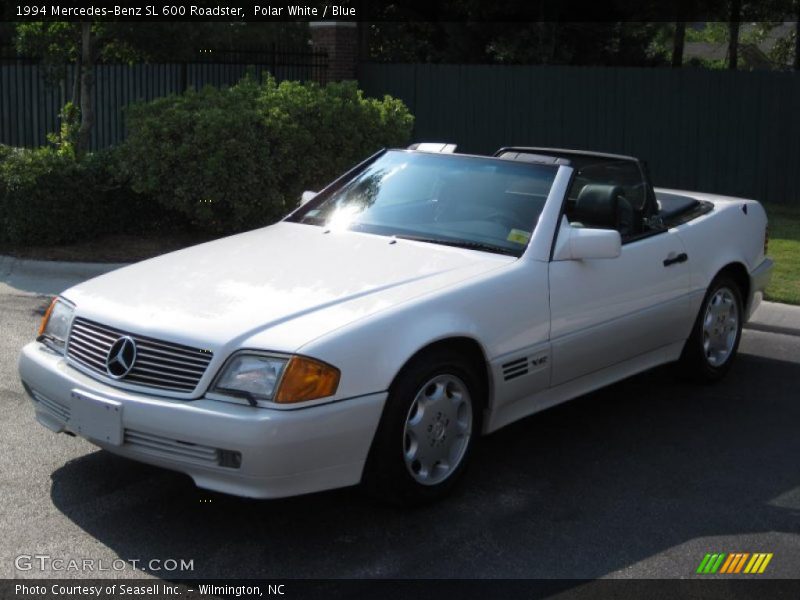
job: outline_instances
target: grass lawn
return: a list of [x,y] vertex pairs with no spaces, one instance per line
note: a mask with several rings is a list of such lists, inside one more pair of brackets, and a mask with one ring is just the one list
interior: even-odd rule
[[769,234],[770,238],[768,254],[774,259],[775,265],[771,283],[766,291],[766,300],[800,305],[800,206],[791,206],[768,204],[766,208],[769,220]]

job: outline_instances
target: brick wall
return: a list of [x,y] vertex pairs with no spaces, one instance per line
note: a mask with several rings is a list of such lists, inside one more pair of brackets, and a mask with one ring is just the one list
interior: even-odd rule
[[356,79],[356,72],[358,61],[358,33],[357,24],[353,22],[311,22],[310,27],[313,49],[327,52],[328,58],[327,74],[322,75],[326,80],[319,83]]

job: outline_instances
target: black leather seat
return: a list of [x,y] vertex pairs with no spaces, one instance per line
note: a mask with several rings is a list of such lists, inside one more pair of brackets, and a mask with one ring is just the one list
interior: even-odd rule
[[587,184],[581,190],[575,204],[572,221],[580,222],[585,227],[593,228],[616,229],[623,236],[634,233],[634,210],[630,203],[625,199],[623,188],[619,186],[599,184]]

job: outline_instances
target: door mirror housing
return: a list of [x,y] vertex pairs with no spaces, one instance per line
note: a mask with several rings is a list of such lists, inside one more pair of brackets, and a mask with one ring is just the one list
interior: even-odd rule
[[554,255],[554,260],[612,259],[621,255],[621,237],[619,231],[608,229],[599,229],[576,227],[566,224],[559,233],[559,238]]
[[300,203],[301,206],[305,204],[314,198],[318,193],[319,192],[311,191],[304,191],[301,196]]

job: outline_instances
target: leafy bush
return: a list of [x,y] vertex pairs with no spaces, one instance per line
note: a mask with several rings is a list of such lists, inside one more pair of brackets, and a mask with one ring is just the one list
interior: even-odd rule
[[49,147],[33,149],[0,147],[0,242],[25,245],[65,243],[94,238],[101,234],[129,230],[146,214],[147,200],[136,196],[113,178],[115,158],[111,152],[89,154],[80,160]]
[[49,133],[47,136],[48,141],[57,149],[58,153],[62,155],[75,156],[78,141],[80,126],[80,110],[73,102],[67,102],[62,108],[59,114],[61,124],[58,133]]
[[129,107],[126,117],[128,138],[121,148],[123,174],[128,177],[134,190],[154,198],[163,208],[180,212],[200,229],[223,233],[251,228],[273,222],[293,207],[303,190],[318,189],[346,169],[382,147],[406,144],[414,121],[404,104],[387,96],[382,100],[366,99],[354,83],[334,83],[324,87],[311,83],[284,82],[278,85],[272,78],[260,85],[247,78],[235,86],[221,90],[210,87]]
[[246,79],[234,87],[221,90],[210,88],[131,107],[128,117],[129,139],[118,148],[77,157],[72,149],[71,107],[65,107],[63,128],[50,139],[54,146],[34,149],[16,148],[0,145],[0,243],[19,245],[57,244],[96,238],[102,234],[170,228],[188,224],[207,232],[226,233],[267,224],[286,214],[304,189],[318,189],[348,167],[383,146],[404,145],[414,122],[403,103],[388,97],[382,100],[365,99],[354,84],[331,84],[324,88],[311,84],[265,82],[262,86]]

